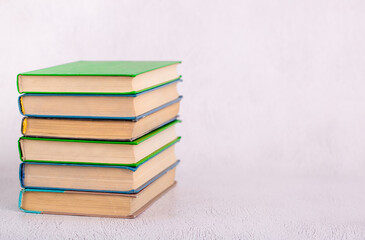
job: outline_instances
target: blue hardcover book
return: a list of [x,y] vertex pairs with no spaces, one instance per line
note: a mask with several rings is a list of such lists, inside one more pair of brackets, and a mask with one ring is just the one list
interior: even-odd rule
[[176,184],[175,177],[176,165],[180,162],[177,161],[145,184],[132,193],[99,192],[93,191],[77,191],[63,190],[41,189],[22,189],[19,196],[19,201],[18,205],[20,210],[29,213],[58,214],[69,215],[108,217],[135,218],[164,193]]
[[24,136],[29,137],[54,138],[67,139],[101,140],[112,141],[133,141],[177,119],[180,106],[180,98],[170,104],[170,103],[161,109],[150,114],[148,114],[144,117],[134,121],[127,120],[107,119],[70,118],[55,118],[33,117],[24,117],[21,126],[21,132]]
[[62,118],[80,118],[105,119],[138,120],[175,103],[180,101],[183,96],[179,96],[177,89],[177,83],[182,80],[177,79],[147,90],[132,94],[24,94],[19,97],[19,107],[20,111],[24,116],[33,117]]

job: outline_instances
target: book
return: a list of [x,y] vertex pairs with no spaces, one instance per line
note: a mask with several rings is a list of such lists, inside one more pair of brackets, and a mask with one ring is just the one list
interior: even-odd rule
[[175,120],[133,141],[111,141],[91,140],[69,139],[41,138],[25,137],[21,137],[18,142],[20,157],[22,161],[37,162],[74,163],[79,164],[104,164],[123,165],[136,166],[144,161],[181,139],[176,135],[175,124],[181,120]]
[[63,138],[76,139],[114,140],[123,141],[132,141],[176,119],[179,111],[180,102],[176,102],[134,121],[129,120],[107,119],[89,119],[67,118],[43,118],[27,117],[23,118],[21,131],[24,136],[33,137]]
[[174,144],[150,159],[135,167],[106,165],[66,164],[44,163],[28,162],[20,164],[19,171],[21,186],[28,189],[43,189],[70,190],[85,191],[112,192],[123,193],[134,193],[138,192],[151,181],[156,178],[167,169],[176,165],[177,161],[174,149]]
[[20,111],[23,115],[32,117],[85,118],[103,118],[116,119],[137,120],[162,108],[168,105],[179,101],[179,95],[177,89],[178,80],[136,94],[124,95],[114,95],[66,94],[24,94],[19,97],[19,107]]
[[134,194],[106,193],[79,191],[48,190],[38,189],[22,189],[19,196],[19,201],[18,205],[20,210],[31,213],[55,214],[89,216],[109,217],[134,218],[144,211],[144,210],[175,184],[175,176],[176,166],[174,168],[166,172],[139,192]]
[[18,74],[17,79],[17,85],[19,93],[75,93],[130,94],[134,94],[147,89],[151,87],[155,87],[163,83],[176,79],[180,77],[177,73],[177,66],[181,61],[78,61],[33,71],[26,72]]

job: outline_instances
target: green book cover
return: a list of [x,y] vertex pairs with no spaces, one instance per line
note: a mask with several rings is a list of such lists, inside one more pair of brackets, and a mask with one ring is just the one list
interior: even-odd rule
[[179,61],[78,61],[46,68],[33,71],[25,72],[18,75],[49,76],[125,76],[134,77],[140,74],[160,68],[179,63],[182,63]]

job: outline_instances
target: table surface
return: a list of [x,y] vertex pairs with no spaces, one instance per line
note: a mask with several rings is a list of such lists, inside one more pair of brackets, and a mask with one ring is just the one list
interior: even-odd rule
[[178,185],[156,202],[145,212],[136,219],[101,218],[32,214],[27,214],[18,210],[17,206],[19,187],[16,164],[0,166],[0,189],[1,193],[0,204],[0,239],[113,239],[117,238],[154,239],[297,239],[365,239],[365,190],[363,186],[364,179],[353,177],[337,177],[289,175],[281,174],[272,175],[259,172],[243,172],[241,168],[223,169],[216,166],[206,167],[208,169],[194,168],[182,163],[177,175]]

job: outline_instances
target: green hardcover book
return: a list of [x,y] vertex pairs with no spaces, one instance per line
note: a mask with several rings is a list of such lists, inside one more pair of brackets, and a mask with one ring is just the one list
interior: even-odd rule
[[33,71],[26,72],[18,74],[17,79],[17,85],[19,93],[71,93],[96,94],[135,94],[180,78],[177,72],[177,66],[181,61],[79,61]]

